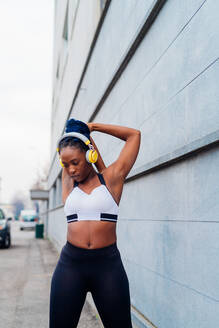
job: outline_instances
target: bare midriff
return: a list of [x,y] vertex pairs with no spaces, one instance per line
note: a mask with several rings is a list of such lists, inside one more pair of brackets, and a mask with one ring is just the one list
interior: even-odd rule
[[101,248],[112,244],[116,242],[117,237],[116,236],[116,222],[98,221],[85,220],[83,221],[79,221],[68,223],[67,240],[72,244],[79,247],[89,249]]

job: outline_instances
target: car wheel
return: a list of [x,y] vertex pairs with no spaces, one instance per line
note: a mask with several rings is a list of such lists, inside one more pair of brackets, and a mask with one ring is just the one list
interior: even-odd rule
[[4,242],[4,248],[9,248],[11,244],[11,241],[10,234],[7,234],[5,239]]
[[23,230],[22,226],[21,228],[20,226],[20,230]]

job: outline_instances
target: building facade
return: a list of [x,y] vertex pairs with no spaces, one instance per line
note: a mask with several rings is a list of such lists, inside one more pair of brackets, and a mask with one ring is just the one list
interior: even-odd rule
[[[219,63],[219,22],[218,18],[219,2],[212,0],[114,0],[108,1],[92,0],[56,0],[54,26],[54,43],[51,162],[48,180],[49,198],[49,209],[47,217],[47,234],[59,250],[65,244],[67,228],[61,197],[61,169],[56,151],[56,140],[63,134],[66,121],[71,117],[87,122],[93,121],[123,125],[140,129],[142,134],[141,146],[138,158],[126,181],[121,201],[117,229],[118,245],[129,280],[131,297],[133,326],[138,327],[183,328],[214,328],[219,318],[219,189],[218,185],[219,169],[219,95],[218,91]],[[94,131],[92,135],[107,166],[116,159],[123,146],[124,141]]]

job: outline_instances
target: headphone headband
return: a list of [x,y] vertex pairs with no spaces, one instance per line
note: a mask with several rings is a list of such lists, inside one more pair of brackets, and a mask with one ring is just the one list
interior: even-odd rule
[[[76,132],[71,132],[63,134],[58,140],[57,145],[57,152],[59,152],[59,144],[64,138],[69,137],[75,137],[83,141],[89,148],[86,153],[86,160],[90,163],[94,163],[96,162],[98,158],[98,154],[96,150],[94,148],[89,139],[84,135],[80,133]],[[62,162],[60,157],[60,163],[63,168],[64,166]]]
[[57,151],[59,151],[59,147],[58,147],[60,142],[65,138],[68,137],[75,137],[81,140],[88,146],[90,147],[88,148],[92,148],[91,145],[90,140],[84,135],[80,133],[76,132],[67,132],[69,133],[65,133],[58,139],[57,146]]

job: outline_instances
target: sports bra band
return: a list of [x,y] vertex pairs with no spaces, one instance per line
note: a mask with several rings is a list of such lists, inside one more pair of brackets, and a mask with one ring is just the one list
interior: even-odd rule
[[[100,213],[100,215],[95,217],[94,219],[89,219],[92,220],[97,220],[97,219],[101,221],[112,221],[117,222],[118,215],[116,214],[104,213]],[[65,218],[67,218],[67,223],[73,222],[74,221],[78,221],[78,214],[71,214],[73,215],[69,215]]]

